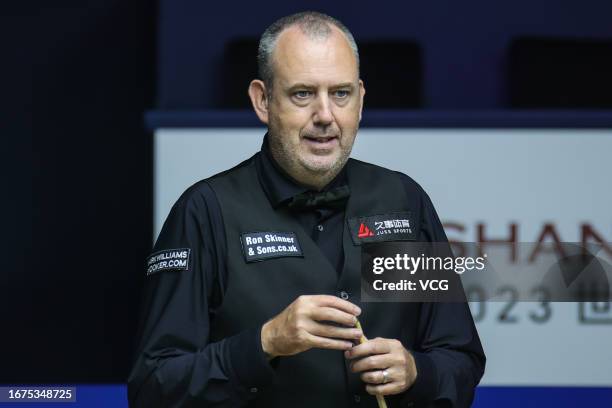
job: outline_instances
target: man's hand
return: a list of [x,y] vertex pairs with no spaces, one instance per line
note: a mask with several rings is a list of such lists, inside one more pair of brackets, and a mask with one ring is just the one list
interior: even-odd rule
[[397,339],[374,338],[352,348],[344,353],[346,358],[356,360],[351,363],[352,372],[361,373],[361,378],[366,384],[366,391],[372,395],[389,395],[401,393],[408,389],[416,379],[417,373],[414,358]]
[[[263,325],[261,332],[262,347],[265,353],[271,358],[296,354],[314,348],[341,350],[347,350],[353,347],[353,341],[357,341],[363,333],[360,329],[355,328],[356,318],[362,311],[353,304],[337,297],[328,295],[305,295],[299,297],[278,315]],[[345,327],[338,327],[327,323],[332,322]]]

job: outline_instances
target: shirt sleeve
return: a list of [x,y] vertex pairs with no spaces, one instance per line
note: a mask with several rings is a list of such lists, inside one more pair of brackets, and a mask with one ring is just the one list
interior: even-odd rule
[[[464,302],[453,303],[423,303],[419,321],[417,346],[413,350],[409,350],[415,359],[417,375],[416,382],[404,393],[401,406],[412,406],[416,403],[426,406],[470,407],[474,397],[475,389],[484,373],[486,359],[468,304]],[[411,179],[402,174],[402,180],[409,193],[420,197],[421,218],[420,241],[448,243],[445,232],[431,201],[427,194]]]
[[[210,311],[222,300],[225,265],[225,235],[219,207],[213,192],[206,183],[202,182],[187,190],[171,210],[149,259],[142,304],[137,351],[134,364],[128,380],[128,397],[131,407],[184,407],[201,406],[240,407],[256,396],[258,387],[264,387],[272,381],[274,372],[262,349],[260,337],[261,327],[255,327],[217,342],[210,342]],[[177,263],[168,262],[178,252],[189,250],[187,267],[171,267]]]

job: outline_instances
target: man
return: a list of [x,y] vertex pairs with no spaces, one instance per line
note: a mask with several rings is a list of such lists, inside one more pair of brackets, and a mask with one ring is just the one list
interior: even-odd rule
[[[195,184],[183,194],[170,213],[149,262],[139,354],[129,379],[129,398],[132,406],[322,407],[377,406],[375,395],[384,395],[389,406],[469,406],[484,369],[484,354],[466,303],[360,303],[360,245],[377,239],[357,231],[360,225],[398,215],[415,226],[410,232],[391,234],[386,240],[447,241],[440,222],[426,193],[412,180],[404,175],[348,158],[360,121],[365,90],[359,75],[358,51],[351,33],[339,22],[321,13],[305,12],[280,19],[263,33],[259,49],[260,77],[250,83],[249,94],[257,116],[269,128],[260,152],[233,169]],[[359,338],[365,334],[373,339],[359,345]],[[357,316],[365,332],[356,328]]]

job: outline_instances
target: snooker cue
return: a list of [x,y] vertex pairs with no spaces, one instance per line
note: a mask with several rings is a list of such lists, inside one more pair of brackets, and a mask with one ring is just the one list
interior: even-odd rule
[[[383,395],[376,395],[376,398],[378,405],[379,408],[387,408],[387,405]],[[358,328],[362,330],[362,335],[359,340],[360,345],[364,343],[368,340],[367,339],[363,333],[363,329],[358,319],[356,323],[356,328]]]

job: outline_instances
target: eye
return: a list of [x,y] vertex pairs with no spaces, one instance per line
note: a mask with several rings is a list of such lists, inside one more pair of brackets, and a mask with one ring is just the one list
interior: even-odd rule
[[347,98],[350,94],[350,91],[348,90],[337,90],[333,92],[334,96],[339,99],[343,99]]
[[312,92],[307,90],[300,90],[295,92],[294,93],[294,97],[296,97],[298,99],[306,99],[312,95]]

